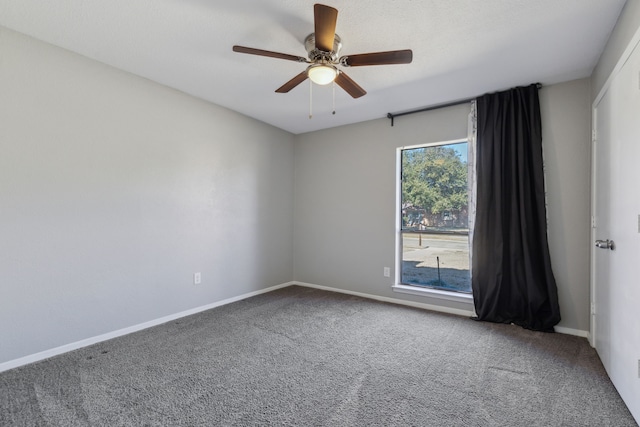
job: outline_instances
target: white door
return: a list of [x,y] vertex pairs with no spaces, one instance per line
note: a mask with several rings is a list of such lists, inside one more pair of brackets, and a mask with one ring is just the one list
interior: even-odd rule
[[[593,213],[595,220],[593,231],[593,300],[595,311],[593,327],[593,343],[612,381],[636,418],[640,419],[640,299],[640,48],[636,47],[610,83],[609,88],[595,108],[594,126],[596,130],[596,140],[594,150],[594,197]],[[601,242],[602,249],[596,247],[596,240],[605,241],[613,240],[614,250],[607,249],[606,242]]]

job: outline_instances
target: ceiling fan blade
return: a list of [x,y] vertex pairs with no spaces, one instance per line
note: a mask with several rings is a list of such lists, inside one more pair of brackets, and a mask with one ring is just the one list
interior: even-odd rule
[[335,79],[335,83],[339,85],[343,89],[350,95],[354,98],[358,98],[365,95],[367,92],[354,81],[343,72],[341,70]]
[[233,49],[234,52],[263,56],[294,61],[299,62],[308,62],[307,59],[298,56],[281,53],[264,50],[247,47],[235,45],[234,44]]
[[338,11],[334,8],[320,4],[315,4],[314,7],[315,39],[315,45],[318,50],[326,52],[331,52],[333,48],[335,36],[335,31]]
[[412,63],[412,52],[409,48],[405,50],[369,53],[343,56],[340,60],[343,65],[348,66],[362,66],[377,65],[400,64]]
[[280,93],[287,93],[307,79],[307,71],[305,70],[287,82],[275,91],[275,92]]

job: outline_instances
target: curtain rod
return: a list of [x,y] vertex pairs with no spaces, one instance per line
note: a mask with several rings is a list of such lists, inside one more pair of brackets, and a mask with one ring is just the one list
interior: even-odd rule
[[399,113],[388,113],[387,116],[391,121],[391,126],[394,126],[394,118],[406,115],[429,111],[437,109],[444,108],[452,106],[464,104],[476,99],[475,96],[474,98],[470,98],[453,102],[431,106]]
[[[478,98],[477,97],[469,98],[448,103],[431,106],[409,111],[397,113],[387,113],[386,117],[391,120],[391,126],[394,126],[394,118],[406,115],[429,111],[442,108],[464,104],[472,101]],[[542,86],[542,83],[536,83],[539,90]]]

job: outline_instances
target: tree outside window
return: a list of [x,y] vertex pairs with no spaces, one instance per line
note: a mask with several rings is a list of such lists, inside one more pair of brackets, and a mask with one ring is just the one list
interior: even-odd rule
[[425,146],[402,150],[401,167],[401,185],[402,197],[401,202],[403,254],[401,269],[401,282],[407,284],[470,293],[468,225],[468,183],[467,144],[463,142]]

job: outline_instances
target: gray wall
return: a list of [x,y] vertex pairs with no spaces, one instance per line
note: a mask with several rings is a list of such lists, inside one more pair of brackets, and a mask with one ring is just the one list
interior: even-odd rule
[[[0,363],[290,281],[299,281],[397,299],[469,309],[468,305],[391,292],[391,279],[382,276],[383,266],[394,267],[395,147],[466,137],[468,106],[464,105],[396,119],[395,128],[383,119],[297,136],[0,27],[0,152]],[[582,80],[544,88],[541,94],[547,176],[551,254],[560,292],[564,327],[588,331],[589,108],[589,83]],[[192,285],[192,274],[202,271],[203,285]]]
[[[286,132],[0,27],[0,298],[0,363],[285,282],[292,279],[293,136]],[[202,272],[202,285],[193,286],[193,272]]]
[[590,319],[590,229],[590,151],[591,137],[590,86],[588,78],[542,88],[540,95],[541,110],[543,129],[543,152],[545,164],[545,181],[547,189],[548,217],[548,238],[553,270],[557,281],[562,320],[558,325],[583,331],[589,331]]
[[[392,279],[383,277],[383,267],[391,267],[393,275],[395,252],[395,205],[396,147],[463,138],[467,135],[468,104],[397,119],[393,128],[387,118],[300,135],[296,136],[295,153],[294,277],[296,281],[385,297],[397,298],[400,294],[391,291]],[[405,296],[400,299],[431,304],[441,304],[438,300],[420,297]],[[463,310],[472,308],[462,304],[447,302],[446,306]]]
[[[442,305],[458,309],[469,309],[464,304],[394,293],[391,289],[391,279],[383,277],[383,266],[393,267],[395,254],[395,149],[400,146],[466,138],[468,104],[399,118],[392,128],[388,119],[383,119],[296,136],[295,152],[294,280],[385,297]],[[589,329],[589,194],[590,140],[589,81],[585,79],[543,88],[540,93],[543,124],[543,142],[546,165],[550,248],[554,270],[558,284],[562,316],[561,326],[586,333]]]
[[627,1],[621,12],[616,25],[592,74],[591,82],[592,88],[592,100],[596,98],[622,55],[633,37],[639,29],[640,25],[640,0],[627,0]]

